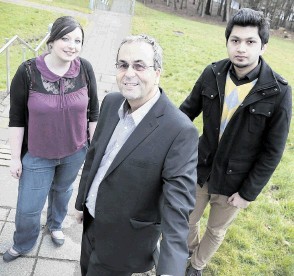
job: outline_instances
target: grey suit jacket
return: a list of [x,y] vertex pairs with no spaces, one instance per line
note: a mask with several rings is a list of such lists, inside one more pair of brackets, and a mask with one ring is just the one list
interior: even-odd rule
[[[196,168],[197,162],[198,132],[187,116],[180,111],[172,104],[161,89],[161,95],[159,99],[139,124],[123,146],[112,163],[100,185],[97,196],[95,214],[95,251],[100,261],[109,268],[116,270],[134,272],[143,272],[151,269],[154,264],[152,256],[156,248],[156,244],[162,233],[161,246],[157,269],[157,274],[166,274],[176,276],[184,276],[188,254],[187,242],[189,213],[193,210],[195,202]],[[108,143],[119,120],[117,112],[124,99],[119,93],[110,93],[103,101],[97,127],[87,155],[80,183],[76,204],[78,211],[83,209],[89,190],[98,168]]]

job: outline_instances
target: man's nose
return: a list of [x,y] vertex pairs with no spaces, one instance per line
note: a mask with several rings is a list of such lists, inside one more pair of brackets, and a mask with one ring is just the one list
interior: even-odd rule
[[245,42],[241,42],[238,46],[238,51],[241,52],[245,52],[246,50],[246,43]]
[[134,76],[136,74],[136,70],[134,70],[133,66],[130,64],[125,73],[125,75],[130,76]]

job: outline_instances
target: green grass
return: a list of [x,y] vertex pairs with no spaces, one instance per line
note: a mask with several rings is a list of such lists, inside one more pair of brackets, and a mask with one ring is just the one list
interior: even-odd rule
[[89,0],[29,0],[29,2],[36,2],[41,4],[50,5],[62,8],[64,8],[77,11],[86,13],[90,13],[91,11],[89,7]]
[[[250,204],[249,208],[241,212],[229,230],[224,242],[205,270],[203,275],[284,275],[294,275],[293,243],[294,239],[293,217],[294,211],[293,181],[294,177],[294,132],[292,126],[289,136],[285,152],[281,162],[271,179],[256,201]],[[206,65],[214,61],[227,57],[224,34],[224,27],[215,25],[201,23],[183,18],[170,14],[159,12],[146,7],[137,1],[135,9],[135,15],[132,22],[132,34],[145,33],[155,37],[164,49],[164,69],[161,79],[161,85],[174,103],[178,106],[187,96]],[[269,43],[267,51],[264,56],[267,62],[293,86],[294,82],[293,66],[294,60],[294,43],[280,39],[276,37],[271,37]],[[201,133],[202,127],[202,118],[196,118],[195,123]],[[206,211],[202,227],[206,221],[208,212]]]
[[[48,25],[54,22],[58,17],[62,16],[62,14],[26,7],[10,4],[0,2],[0,26],[6,26],[0,29],[0,48],[6,43],[5,38],[11,39],[15,35],[17,35],[26,41],[36,38],[39,40],[28,42],[34,49],[38,45],[39,41],[45,36],[48,30]],[[15,42],[14,46],[10,47],[10,66],[11,68],[10,73],[11,79],[22,60],[22,46]],[[5,51],[0,54],[0,90],[6,90],[6,57]],[[30,51],[26,49],[26,59],[33,57],[35,55]],[[78,18],[82,25],[86,26],[86,20]],[[48,5],[48,1],[46,1]]]

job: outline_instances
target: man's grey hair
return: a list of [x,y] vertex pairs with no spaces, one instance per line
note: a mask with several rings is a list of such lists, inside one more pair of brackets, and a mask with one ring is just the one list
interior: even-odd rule
[[154,70],[161,69],[163,68],[163,64],[162,66],[163,60],[163,51],[161,47],[156,41],[153,37],[143,34],[138,34],[140,35],[135,35],[127,36],[121,43],[118,49],[116,60],[117,63],[118,59],[118,55],[120,50],[122,46],[123,45],[127,43],[138,42],[146,42],[146,43],[151,45],[154,52],[154,59],[153,57],[154,63]]

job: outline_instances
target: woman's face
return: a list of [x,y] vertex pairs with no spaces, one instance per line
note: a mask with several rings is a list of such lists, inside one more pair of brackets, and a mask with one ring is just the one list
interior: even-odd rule
[[53,58],[55,58],[64,62],[69,62],[75,59],[79,54],[81,50],[82,46],[82,38],[83,38],[81,29],[77,27],[76,29],[71,32],[66,34],[62,37],[59,39],[52,42],[51,54]]

